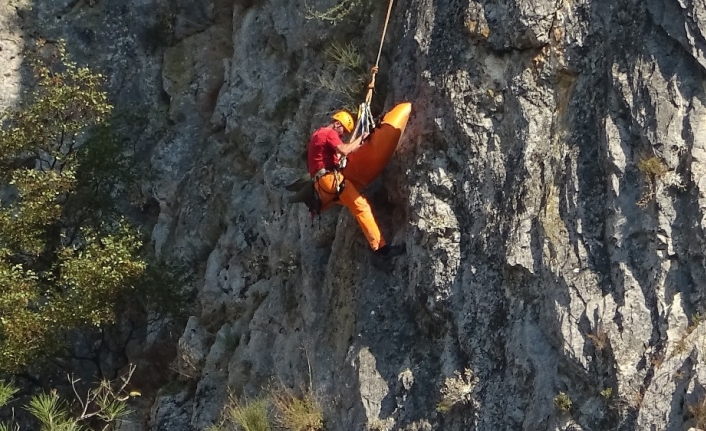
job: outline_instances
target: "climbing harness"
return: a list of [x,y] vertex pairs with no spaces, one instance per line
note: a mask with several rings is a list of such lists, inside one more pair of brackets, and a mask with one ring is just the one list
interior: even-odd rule
[[[319,187],[319,191],[328,195],[333,196],[333,201],[338,201],[345,187],[345,180],[340,182],[338,177],[339,171],[338,169],[330,170],[324,169],[320,169],[315,175],[313,179]],[[334,174],[333,192],[329,192],[323,189],[319,183],[320,179],[329,172]]]
[[[286,187],[291,191],[298,190],[297,195],[289,200],[291,202],[303,202],[307,207],[310,213],[312,228],[314,224],[314,219],[318,216],[320,223],[321,213],[323,206],[323,200],[320,193],[324,193],[328,195],[334,195],[332,201],[338,201],[342,192],[345,187],[345,181],[339,182],[338,175],[338,170],[333,170],[321,169],[312,177],[303,178],[292,184]],[[334,173],[334,192],[332,193],[323,189],[319,183],[320,179],[328,173]],[[317,183],[319,187],[317,191],[316,187]]]

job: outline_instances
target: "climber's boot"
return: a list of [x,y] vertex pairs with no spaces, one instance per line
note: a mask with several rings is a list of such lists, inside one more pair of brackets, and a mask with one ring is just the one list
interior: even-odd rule
[[391,245],[387,245],[387,244],[375,251],[375,254],[385,259],[390,259],[402,255],[406,253],[406,249],[405,244]]

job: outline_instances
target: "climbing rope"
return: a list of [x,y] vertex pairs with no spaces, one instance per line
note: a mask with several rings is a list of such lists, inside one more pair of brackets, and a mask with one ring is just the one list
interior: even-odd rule
[[351,141],[358,137],[368,133],[375,127],[374,120],[370,108],[371,103],[376,80],[376,76],[379,70],[379,63],[388,25],[390,18],[394,0],[389,0],[388,8],[386,18],[384,24],[379,48],[375,64],[371,70],[371,80],[367,88],[368,89],[365,100],[359,107],[358,112],[358,119],[351,138]]
[[379,63],[385,38],[388,25],[390,18],[394,0],[390,0],[388,7],[387,14],[384,25],[378,53],[376,60],[375,65],[371,70],[372,74],[371,80],[368,86],[368,91],[365,102],[369,105],[372,99],[372,95],[375,84],[376,75],[379,69]]

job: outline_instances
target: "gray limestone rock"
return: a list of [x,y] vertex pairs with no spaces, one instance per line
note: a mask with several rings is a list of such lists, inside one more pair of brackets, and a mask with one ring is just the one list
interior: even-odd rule
[[[149,430],[201,430],[217,421],[228,392],[253,399],[274,380],[296,391],[310,386],[322,400],[328,429],[445,430],[680,430],[698,426],[690,409],[704,399],[703,375],[706,197],[706,146],[704,5],[694,0],[461,1],[411,0],[396,1],[384,48],[375,102],[388,108],[401,101],[412,101],[414,111],[391,165],[366,192],[386,239],[407,244],[408,254],[391,262],[376,261],[348,210],[332,210],[313,222],[303,206],[287,204],[283,187],[306,171],[301,155],[310,134],[341,104],[340,94],[322,84],[346,75],[326,53],[333,42],[353,44],[362,55],[364,69],[373,65],[386,5],[368,1],[346,21],[332,24],[309,18],[306,6],[325,11],[337,1],[179,1],[37,2],[35,12],[22,18],[9,6],[0,6],[3,107],[14,104],[21,84],[21,28],[48,37],[65,37],[78,59],[107,71],[117,107],[144,106],[149,125],[141,140],[149,153],[150,173],[142,191],[159,203],[160,212],[151,236],[157,255],[185,260],[199,267],[196,302],[172,366],[191,377],[157,396],[149,414]],[[446,379],[469,370],[476,379],[470,400],[439,410]],[[557,408],[560,392],[571,402]]]

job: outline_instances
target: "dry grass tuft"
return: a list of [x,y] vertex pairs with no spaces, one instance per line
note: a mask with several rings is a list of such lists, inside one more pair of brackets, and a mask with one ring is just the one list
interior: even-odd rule
[[455,371],[454,376],[445,379],[444,386],[441,390],[442,399],[437,406],[437,411],[442,412],[448,412],[454,406],[458,404],[465,404],[473,402],[473,391],[479,379],[474,375],[470,369],[465,369],[462,375],[459,371]]
[[301,397],[296,397],[290,391],[284,390],[273,392],[270,397],[272,403],[275,409],[275,421],[279,427],[283,428],[290,431],[319,431],[323,430],[323,411],[321,405],[312,393],[308,391]]
[[608,345],[609,340],[606,332],[601,325],[598,325],[593,333],[587,334],[587,338],[591,341],[597,351],[603,351]]
[[638,206],[644,208],[655,198],[656,190],[656,183],[657,179],[663,177],[669,170],[667,166],[656,156],[652,156],[640,160],[637,164],[638,170],[644,175],[647,186],[641,197],[637,202]]
[[394,425],[394,421],[389,418],[385,420],[378,418],[370,419],[366,425],[366,431],[387,431],[391,430]]
[[239,426],[244,431],[271,431],[267,409],[267,401],[261,398],[254,401],[239,402],[234,396],[230,396],[229,402],[224,411],[226,421],[229,421]]
[[696,427],[702,429],[706,427],[706,397],[702,398],[696,403],[687,407],[688,411],[694,418]]
[[565,412],[569,411],[573,404],[571,400],[567,394],[563,392],[559,392],[555,398],[554,396],[553,403],[555,408],[560,411]]
[[640,390],[636,390],[633,394],[632,398],[631,403],[630,403],[632,407],[637,409],[641,408],[642,404],[644,400],[644,395],[642,391]]
[[668,170],[667,166],[656,156],[652,156],[640,160],[637,164],[638,170],[647,176],[651,176],[659,178],[666,174]]

